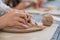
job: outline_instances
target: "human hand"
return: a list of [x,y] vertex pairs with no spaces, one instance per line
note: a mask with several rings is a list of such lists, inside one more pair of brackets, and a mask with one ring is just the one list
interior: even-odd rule
[[[0,24],[1,22],[0,27],[2,28],[9,26],[18,26],[24,28],[28,28],[28,26],[23,23],[25,23],[25,19],[28,19],[25,17],[27,17],[26,15],[23,11],[19,11],[14,9],[9,9],[11,10],[7,10],[5,14],[6,15],[1,16],[0,19]],[[1,26],[2,26],[3,27],[1,27]]]

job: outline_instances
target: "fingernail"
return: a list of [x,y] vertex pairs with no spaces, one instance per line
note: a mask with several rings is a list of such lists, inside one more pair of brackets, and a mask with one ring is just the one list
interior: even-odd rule
[[29,28],[26,24],[25,27],[25,29],[28,29]]

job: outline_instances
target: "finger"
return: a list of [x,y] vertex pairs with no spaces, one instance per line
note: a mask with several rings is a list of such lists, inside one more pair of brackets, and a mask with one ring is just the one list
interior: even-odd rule
[[[27,16],[24,10],[20,12],[23,12],[21,16],[19,17],[25,18],[23,19],[27,20]],[[22,17],[22,15],[23,15],[23,16]]]
[[16,14],[16,16],[23,17],[25,17],[25,14],[22,12],[18,12],[20,13]]
[[31,24],[34,25],[38,25],[36,21],[32,19],[31,20]]
[[27,16],[25,10],[23,10],[23,11],[25,15],[25,19],[27,22]]
[[22,11],[17,10],[16,13],[17,16],[21,17],[26,19],[27,17],[25,13],[23,12],[25,11],[20,10]]
[[30,14],[26,14],[27,18],[27,21],[30,21],[32,16]]
[[27,16],[26,21],[30,21],[31,17],[32,17],[29,13],[24,10],[24,12],[26,15]]
[[22,23],[18,22],[16,23],[18,27],[19,25],[20,27],[26,29],[30,27]]
[[13,20],[23,23],[25,23],[25,19],[18,17],[16,17],[12,19],[15,19]]
[[26,13],[28,19],[30,17],[31,19],[32,16],[28,13]]
[[18,18],[17,20],[22,23],[25,23],[25,20],[22,18]]

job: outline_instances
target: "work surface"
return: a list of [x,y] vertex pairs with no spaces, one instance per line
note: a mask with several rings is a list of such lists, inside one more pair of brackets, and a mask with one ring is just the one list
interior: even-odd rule
[[53,24],[51,27],[47,27],[47,28],[41,31],[34,32],[30,33],[8,33],[0,32],[0,40],[51,40],[52,37],[56,30],[58,26],[57,24]]

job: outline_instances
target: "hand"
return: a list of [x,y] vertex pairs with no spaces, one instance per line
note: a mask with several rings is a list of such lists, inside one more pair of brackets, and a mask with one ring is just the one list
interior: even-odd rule
[[32,19],[31,19],[30,23],[35,26],[37,26],[38,25],[36,21]]
[[23,23],[25,23],[26,15],[24,12],[15,10],[16,9],[9,9],[11,10],[6,10],[8,11],[4,14],[6,15],[1,16],[0,19],[0,28],[3,28],[9,26],[18,26],[24,28],[28,28],[28,26]]
[[18,16],[18,13],[20,17],[25,19],[26,21],[27,19],[27,12],[23,11],[25,10],[21,10],[13,9],[15,10],[11,9],[9,9],[5,11],[7,12],[5,13],[10,13],[10,11],[11,11],[17,14]]
[[25,12],[27,17],[27,19],[26,19],[28,23],[31,23],[33,25],[38,25],[36,21],[33,20],[31,15],[27,12]]
[[26,20],[28,22],[30,22],[32,18],[32,17],[29,13],[25,12],[27,17]]

